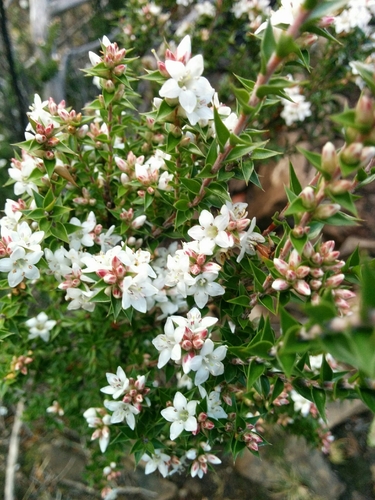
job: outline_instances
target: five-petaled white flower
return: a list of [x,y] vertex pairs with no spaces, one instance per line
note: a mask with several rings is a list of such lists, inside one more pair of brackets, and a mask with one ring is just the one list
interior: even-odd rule
[[207,413],[208,417],[216,419],[225,418],[229,417],[228,416],[227,414],[224,410],[221,405],[222,403],[220,397],[220,392],[218,391],[211,391],[207,399]]
[[204,272],[196,277],[195,285],[189,286],[187,291],[187,295],[194,295],[195,302],[198,307],[202,309],[206,304],[210,296],[213,297],[225,294],[225,289],[219,284],[214,281],[218,276],[218,273]]
[[40,275],[39,269],[34,265],[38,263],[43,254],[43,251],[39,251],[27,253],[23,247],[16,247],[13,251],[9,258],[4,258],[0,260],[0,271],[5,272],[9,272],[8,277],[8,282],[10,287],[15,287],[22,282],[24,278],[31,279],[38,279]]
[[169,464],[171,457],[163,452],[159,449],[156,449],[154,454],[151,455],[151,458],[148,454],[144,454],[141,459],[146,462],[145,473],[147,475],[153,472],[158,469],[162,476],[165,477],[169,474],[168,473]]
[[157,336],[152,342],[156,349],[160,352],[159,356],[158,365],[157,365],[159,369],[166,365],[171,358],[174,361],[179,361],[181,358],[181,348],[180,343],[182,339],[184,332],[183,330],[178,332],[177,333],[172,320],[169,316],[166,322],[164,329],[164,333]]
[[123,422],[125,420],[130,428],[134,431],[135,425],[135,416],[141,412],[137,408],[130,404],[119,401],[108,401],[104,401],[104,406],[109,410],[114,412],[111,417],[111,424]]
[[222,345],[214,349],[214,344],[211,339],[207,339],[202,348],[199,355],[194,356],[190,361],[190,369],[197,372],[194,381],[195,385],[200,385],[208,379],[210,373],[215,376],[220,375],[224,373],[224,366],[221,361],[226,357],[227,347]]
[[225,249],[233,246],[233,242],[226,231],[225,231],[229,223],[229,213],[225,206],[222,209],[221,214],[215,217],[207,210],[202,211],[199,217],[199,221],[200,225],[193,226],[188,232],[189,236],[195,240],[200,241],[200,246],[201,252],[207,255],[212,255],[215,245]]
[[176,392],[173,402],[173,406],[169,406],[161,411],[162,416],[169,422],[173,422],[170,428],[170,438],[173,442],[184,430],[191,432],[196,431],[197,427],[197,420],[195,416],[197,401],[193,400],[189,402],[182,393]]
[[129,380],[126,375],[123,369],[119,366],[118,366],[116,374],[110,373],[106,373],[106,377],[109,385],[104,387],[100,389],[101,392],[112,395],[113,398],[116,399],[125,393],[129,386]]
[[40,312],[37,316],[26,321],[25,325],[26,324],[30,332],[27,339],[33,339],[39,337],[46,342],[49,340],[50,332],[55,325],[57,321],[48,319],[48,317],[45,312]]

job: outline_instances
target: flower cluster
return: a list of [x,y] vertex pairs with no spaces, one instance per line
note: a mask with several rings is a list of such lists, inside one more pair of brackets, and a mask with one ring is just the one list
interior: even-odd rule
[[[285,93],[287,94],[290,99],[281,98],[281,102],[283,106],[283,109],[280,116],[285,120],[286,125],[290,126],[294,123],[300,121],[304,121],[306,118],[311,116],[311,103],[306,100],[305,96],[301,93],[301,89],[299,85],[295,85],[295,86],[285,89]],[[291,74],[287,77],[292,80]]]

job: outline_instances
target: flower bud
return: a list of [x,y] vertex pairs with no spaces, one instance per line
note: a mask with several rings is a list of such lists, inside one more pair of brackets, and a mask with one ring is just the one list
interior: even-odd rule
[[293,236],[298,239],[302,238],[305,234],[305,228],[304,228],[300,226],[296,226],[292,231]]
[[331,142],[327,142],[324,146],[322,150],[321,166],[322,170],[328,174],[333,175],[337,167],[337,155],[336,150],[334,146]]
[[121,76],[126,70],[126,65],[122,64],[120,64],[114,68],[113,73],[117,76]]
[[330,183],[329,184],[326,189],[329,193],[334,195],[337,194],[342,194],[351,191],[353,188],[353,182],[349,180],[338,180]]
[[309,241],[307,241],[303,249],[303,254],[306,258],[310,258],[314,253],[314,248],[311,242]]
[[294,249],[291,253],[289,257],[289,265],[294,269],[295,269],[300,265],[301,261],[301,257],[297,251],[297,250]]
[[375,155],[375,147],[371,146],[373,147],[364,147],[361,153],[360,160],[360,162],[361,166],[365,167],[371,162]]
[[344,162],[349,165],[353,165],[353,166],[358,164],[360,160],[363,148],[363,147],[362,143],[357,142],[353,142],[353,143],[346,147],[341,153],[341,157]]
[[314,208],[316,203],[315,198],[315,193],[314,189],[310,186],[308,186],[304,188],[300,194],[301,199],[302,203],[305,208],[310,209]]
[[289,284],[288,282],[282,279],[276,279],[271,285],[274,290],[279,291],[284,291],[288,289],[290,285]]
[[328,278],[325,283],[326,285],[327,286],[336,288],[337,287],[342,283],[345,278],[345,275],[342,273],[338,274],[337,274]]
[[43,144],[47,141],[47,137],[45,135],[41,134],[36,134],[35,137],[36,142],[39,144]]
[[137,229],[143,226],[146,220],[146,215],[142,215],[137,217],[132,221],[131,227],[132,225],[132,228]]
[[340,210],[341,206],[338,204],[325,204],[318,206],[314,213],[315,218],[324,220],[329,218],[336,214]]
[[306,296],[310,296],[311,295],[311,291],[309,285],[303,280],[298,280],[293,284],[293,288],[299,293],[302,295]]
[[289,266],[284,260],[277,258],[275,258],[274,261],[273,261],[276,268],[279,272],[281,274],[285,276],[285,275],[289,268]]
[[113,93],[115,90],[115,86],[112,80],[106,80],[104,85],[104,89],[109,93]]
[[361,95],[356,106],[355,111],[355,120],[356,124],[362,125],[369,129],[373,126],[374,122],[374,115],[373,102],[371,98],[365,95]]

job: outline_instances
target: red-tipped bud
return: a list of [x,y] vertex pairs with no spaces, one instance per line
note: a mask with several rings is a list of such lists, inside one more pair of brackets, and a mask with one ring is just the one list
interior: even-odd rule
[[303,206],[307,209],[311,209],[315,207],[316,203],[315,197],[315,193],[314,189],[310,186],[308,186],[304,188],[300,194],[301,199]]
[[306,282],[302,280],[298,280],[293,284],[293,288],[299,293],[302,295],[306,296],[310,296],[311,294],[311,290],[309,286]]
[[281,274],[285,276],[286,272],[288,271],[289,267],[288,262],[287,264],[284,260],[277,258],[275,258],[274,261],[273,261],[276,268],[279,272]]
[[298,279],[301,279],[307,276],[310,272],[310,268],[307,266],[301,266],[296,269],[296,274]]
[[320,268],[312,268],[314,269],[310,269],[310,275],[315,278],[320,278],[324,276],[324,271]]
[[288,289],[290,285],[289,284],[289,283],[282,279],[276,279],[272,284],[272,288],[277,291],[284,291]]
[[362,143],[357,142],[353,142],[353,143],[346,147],[341,153],[341,157],[344,162],[349,165],[356,166],[360,161],[363,148],[363,147]]
[[306,233],[305,232],[305,228],[304,228],[300,226],[296,226],[292,231],[293,236],[298,239],[302,238]]
[[319,206],[318,206],[314,214],[315,218],[324,220],[329,218],[336,214],[340,210],[341,206],[338,204],[323,204]]
[[349,180],[338,180],[330,183],[327,187],[327,191],[332,194],[342,194],[348,192],[350,192],[353,188],[353,182]]
[[360,125],[362,125],[369,128],[369,129],[373,126],[374,122],[374,109],[373,102],[371,98],[365,95],[361,95],[358,101],[355,111],[355,122]]
[[314,279],[315,280],[311,280],[309,284],[311,289],[315,291],[319,290],[320,289],[322,285],[322,282],[323,281]]
[[300,265],[301,261],[301,257],[297,251],[297,250],[294,249],[291,253],[289,257],[289,265],[294,269],[295,269]]
[[297,279],[297,276],[295,271],[291,269],[288,269],[285,274],[285,278],[289,281],[293,281]]
[[335,275],[328,278],[325,283],[327,285],[325,286],[336,288],[341,285],[341,284],[345,278],[345,275],[342,273]]
[[314,248],[311,242],[309,240],[305,245],[303,249],[303,254],[306,258],[310,258],[314,253]]
[[364,147],[361,154],[360,159],[360,164],[364,167],[366,167],[373,159],[375,155],[375,147],[371,146],[372,147]]
[[40,134],[36,134],[35,137],[36,142],[39,144],[44,144],[47,140],[47,139],[46,135]]
[[327,142],[322,149],[322,153],[321,166],[324,171],[330,175],[333,175],[336,170],[338,164],[337,159],[337,155],[336,150],[334,146],[331,142]]

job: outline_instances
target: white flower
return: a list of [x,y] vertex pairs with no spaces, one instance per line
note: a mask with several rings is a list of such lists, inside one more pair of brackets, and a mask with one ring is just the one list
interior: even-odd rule
[[[282,98],[281,102],[284,108],[280,115],[285,121],[288,126],[289,126],[298,121],[304,121],[306,117],[311,116],[311,103],[305,100],[305,96],[301,93],[301,89],[297,84],[296,86],[285,89],[285,93],[292,99],[292,101]],[[288,75],[289,80],[293,81],[291,75]]]
[[25,153],[23,155],[23,160],[20,162],[15,162],[15,161],[11,163],[12,168],[8,169],[9,177],[16,181],[14,185],[14,191],[15,195],[19,196],[26,192],[29,196],[33,196],[33,191],[38,191],[37,185],[28,179],[34,170],[38,165],[37,160],[30,156]]
[[211,450],[211,446],[207,443],[201,442],[199,444],[205,453],[201,453],[196,449],[191,449],[186,452],[186,457],[191,460],[195,460],[194,461],[191,468],[191,476],[195,477],[197,474],[199,478],[202,478],[205,473],[207,473],[208,469],[207,463],[216,464],[220,464],[221,460],[217,457],[211,453],[207,453]]
[[78,251],[82,245],[88,247],[94,246],[94,241],[92,235],[90,234],[96,226],[96,218],[94,213],[91,211],[86,221],[82,223],[78,218],[74,217],[68,222],[78,227],[79,229],[73,233],[69,234],[69,240],[70,248]]
[[190,369],[197,372],[195,378],[194,382],[196,386],[203,384],[208,379],[209,375],[217,376],[224,373],[224,366],[221,361],[225,358],[227,350],[227,346],[220,346],[214,349],[214,342],[210,339],[206,339],[204,344],[200,352],[200,354],[193,357],[190,362]]
[[66,300],[70,300],[67,309],[70,310],[76,310],[81,308],[90,312],[92,312],[95,308],[95,303],[89,300],[95,295],[95,291],[91,291],[87,289],[83,290],[79,288],[66,288]]
[[40,277],[40,273],[35,264],[38,263],[44,252],[41,251],[26,253],[25,249],[21,247],[16,247],[13,251],[9,258],[4,258],[0,260],[0,272],[9,272],[8,277],[8,282],[10,287],[15,287],[22,282],[24,278],[31,279],[37,279]]
[[217,323],[218,319],[212,316],[201,317],[201,312],[195,306],[187,313],[187,317],[185,318],[181,316],[172,316],[171,318],[184,332],[186,327],[194,333],[199,333],[203,331]]
[[45,257],[49,267],[51,273],[54,274],[56,280],[60,281],[62,276],[67,276],[73,271],[70,265],[70,261],[67,257],[67,250],[63,247],[61,247],[54,252],[47,248],[44,251]]
[[195,302],[197,306],[201,309],[206,305],[210,296],[213,297],[225,294],[225,289],[219,284],[213,281],[219,276],[215,273],[205,272],[196,277],[194,285],[188,287],[187,295],[194,295]]
[[222,403],[220,397],[220,392],[218,391],[211,391],[207,399],[207,413],[208,417],[216,419],[225,418],[229,417],[228,416],[227,414],[224,410],[221,405]]
[[158,367],[159,369],[166,365],[171,358],[174,361],[179,361],[181,358],[181,348],[180,344],[184,332],[179,332],[176,336],[176,331],[173,325],[173,322],[171,318],[168,318],[165,325],[164,330],[165,333],[157,336],[152,342],[155,347],[160,353],[158,363]]
[[205,16],[213,18],[216,14],[216,9],[214,5],[209,1],[204,1],[203,3],[195,5],[195,9],[199,16]]
[[116,399],[125,393],[129,386],[129,380],[126,375],[123,369],[119,366],[118,366],[116,374],[110,373],[106,373],[106,377],[109,385],[104,387],[99,390],[106,394],[111,394],[115,400]]
[[169,464],[171,457],[163,453],[158,449],[156,449],[154,454],[150,456],[146,454],[143,455],[141,459],[146,462],[145,473],[147,475],[153,472],[158,469],[162,476],[165,477],[169,474],[168,473]]
[[248,230],[240,235],[240,248],[241,248],[239,256],[237,258],[237,262],[241,261],[245,254],[245,253],[251,255],[255,255],[256,244],[265,242],[265,238],[260,234],[254,231],[254,230],[256,224],[256,220],[255,216],[252,220]]
[[191,432],[195,431],[197,428],[197,420],[195,416],[197,401],[193,400],[188,402],[185,396],[181,392],[176,392],[173,402],[173,406],[169,406],[161,411],[162,416],[169,422],[173,422],[170,428],[170,438],[173,442],[184,430]]
[[229,223],[229,215],[228,210],[222,210],[226,208],[224,205],[221,210],[221,214],[214,218],[214,217],[209,211],[205,210],[202,211],[199,217],[200,226],[197,225],[188,230],[188,234],[192,239],[200,241],[201,245],[201,248],[205,248],[207,251],[206,255],[212,255],[215,245],[225,249],[233,245],[233,243],[228,234],[225,230]]
[[55,400],[51,406],[46,409],[46,412],[49,413],[58,414],[56,415],[62,416],[64,415],[64,411],[62,407],[60,406],[59,402]]
[[141,273],[134,277],[128,276],[124,278],[122,285],[122,306],[125,310],[132,306],[137,311],[145,313],[147,310],[147,297],[151,297],[158,293],[158,289],[152,285],[148,277],[145,273]]
[[39,243],[41,242],[44,236],[44,231],[39,231],[33,232],[27,222],[24,221],[18,225],[15,231],[10,232],[11,241],[8,246],[12,250],[17,247],[22,247],[33,252],[41,252],[41,247]]
[[135,419],[134,415],[140,414],[139,410],[132,405],[121,401],[104,401],[104,406],[109,410],[114,412],[111,417],[111,424],[123,422],[125,420],[130,428],[134,431],[135,425]]
[[294,402],[294,409],[297,413],[298,412],[300,411],[302,415],[306,417],[310,412],[311,407],[313,403],[302,396],[294,390],[293,389],[290,393],[291,398]]
[[30,333],[28,336],[28,340],[33,339],[39,337],[46,342],[49,340],[50,332],[56,324],[56,320],[49,320],[45,312],[40,312],[37,316],[26,321],[25,325],[26,324],[30,331]]
[[86,410],[83,415],[87,422],[90,428],[96,428],[90,440],[99,439],[99,445],[102,453],[104,453],[109,443],[110,437],[110,431],[108,426],[111,425],[111,418],[109,414],[102,408],[93,408],[93,407]]

